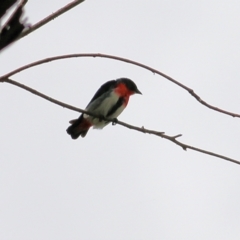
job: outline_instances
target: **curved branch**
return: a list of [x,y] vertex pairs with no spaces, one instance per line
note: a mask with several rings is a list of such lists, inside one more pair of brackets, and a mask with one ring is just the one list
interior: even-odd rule
[[231,112],[221,109],[209,104],[201,99],[199,95],[198,95],[190,88],[186,86],[169,76],[155,69],[141,63],[124,58],[119,57],[111,55],[96,53],[85,53],[81,54],[76,54],[62,55],[43,59],[29,64],[19,68],[1,77],[0,76],[0,81],[4,81],[3,79],[7,78],[13,75],[29,68],[49,62],[58,60],[63,59],[79,57],[96,57],[107,58],[125,62],[135,65],[148,70],[165,78],[177,85],[179,86],[188,92],[199,102],[205,106],[211,109],[233,117],[237,117],[240,118],[240,114],[235,113]]
[[81,3],[85,1],[83,0],[75,0],[58,10],[52,14],[43,19],[29,28],[25,31],[21,33],[17,40],[24,37],[34,31],[41,27],[50,21],[54,19],[71,9]]
[[[114,125],[118,124],[133,130],[139,131],[139,132],[151,134],[168,140],[183,148],[185,150],[190,149],[209,155],[229,161],[234,163],[240,165],[240,161],[221,155],[208,151],[188,145],[181,142],[177,140],[176,139],[182,135],[179,134],[175,136],[169,136],[164,133],[165,132],[160,132],[152,130],[146,129],[143,127],[137,127],[121,121],[117,121],[112,119],[106,119],[104,120],[111,121]],[[51,102],[61,106],[68,109],[82,113],[85,113],[92,116],[97,117],[99,116],[97,116],[84,110],[64,103],[52,98],[37,91],[36,90],[17,82],[8,78],[7,78],[3,81],[13,85],[17,86],[30,92]]]

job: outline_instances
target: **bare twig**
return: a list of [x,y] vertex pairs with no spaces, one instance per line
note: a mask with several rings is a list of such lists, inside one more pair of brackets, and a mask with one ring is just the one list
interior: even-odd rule
[[209,104],[201,99],[199,95],[198,95],[190,88],[186,86],[167,75],[155,69],[141,63],[124,58],[123,58],[116,56],[104,54],[96,53],[85,53],[81,54],[73,54],[57,56],[43,59],[29,64],[19,68],[1,77],[0,76],[0,81],[3,81],[4,78],[7,78],[13,75],[29,68],[49,62],[58,60],[63,59],[79,57],[96,57],[107,58],[125,62],[141,67],[159,75],[165,78],[184,89],[188,92],[199,102],[205,106],[211,109],[233,117],[237,117],[240,118],[240,114],[235,113],[231,112],[221,109]]
[[17,40],[24,37],[34,31],[41,27],[50,21],[54,19],[71,9],[81,3],[85,1],[83,0],[75,0],[58,10],[54,13],[43,19],[29,28],[20,35]]
[[[188,145],[181,142],[175,139],[181,136],[180,134],[173,136],[169,136],[165,134],[166,133],[147,129],[143,127],[137,127],[126,123],[121,121],[116,121],[111,119],[107,119],[105,120],[110,121],[114,123],[114,124],[118,124],[133,130],[139,131],[139,132],[151,134],[168,140],[176,144],[181,147],[185,150],[190,149],[209,155],[229,161],[240,165],[240,161],[221,155],[208,151]],[[95,116],[95,115],[84,110],[64,103],[52,98],[37,91],[36,90],[17,82],[8,78],[4,78],[6,79],[2,79],[3,81],[19,87],[28,91],[51,102],[61,106],[81,113],[85,113],[92,116],[97,117],[99,116]]]

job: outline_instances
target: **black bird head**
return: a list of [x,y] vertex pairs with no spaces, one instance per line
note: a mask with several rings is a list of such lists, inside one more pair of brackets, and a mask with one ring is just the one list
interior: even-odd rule
[[122,83],[124,83],[129,90],[137,94],[142,94],[139,89],[138,89],[136,85],[131,79],[125,78],[121,78],[116,80],[117,84]]

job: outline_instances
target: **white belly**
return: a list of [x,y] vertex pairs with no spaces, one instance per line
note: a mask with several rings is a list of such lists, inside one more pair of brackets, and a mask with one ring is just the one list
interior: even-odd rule
[[[119,97],[116,93],[112,92],[107,97],[105,96],[99,98],[92,102],[86,109],[88,111],[92,112],[97,115],[102,116],[106,116],[109,111],[117,102],[119,98]],[[99,119],[98,118],[94,118],[86,114],[84,114],[84,118],[86,118],[90,120],[93,126],[93,128],[100,129],[101,129],[106,126],[110,122],[103,121],[99,121]],[[111,119],[116,118],[121,114],[125,107],[123,104],[122,106],[117,109],[113,114],[108,117]]]
[[[99,119],[93,119],[92,122],[93,124],[93,128],[96,129],[101,129],[107,125],[109,124],[109,122],[103,121],[99,121]],[[117,109],[117,111],[113,114],[108,117],[111,119],[113,119],[118,117],[122,112],[125,108],[125,107],[123,104],[121,107]]]

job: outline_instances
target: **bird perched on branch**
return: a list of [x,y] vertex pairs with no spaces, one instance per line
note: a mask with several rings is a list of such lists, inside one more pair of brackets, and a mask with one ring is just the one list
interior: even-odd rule
[[120,115],[127,105],[129,100],[129,97],[134,94],[142,94],[138,89],[135,83],[131,80],[127,78],[119,78],[121,79],[113,80],[109,81],[103,84],[95,94],[88,105],[85,110],[95,115],[94,117],[86,114],[81,114],[79,118],[70,121],[70,125],[66,130],[69,135],[71,135],[72,139],[77,139],[81,134],[81,137],[85,137],[90,127],[96,128],[97,129],[101,129],[105,127],[110,122],[105,120],[105,118],[115,120]]

